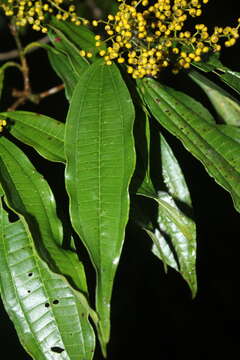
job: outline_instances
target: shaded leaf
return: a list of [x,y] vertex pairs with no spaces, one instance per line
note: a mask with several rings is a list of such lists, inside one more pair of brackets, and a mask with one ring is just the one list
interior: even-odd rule
[[165,192],[161,191],[156,192],[151,185],[145,184],[138,189],[138,194],[144,196],[151,198],[158,203],[158,212],[157,223],[153,222],[150,227],[145,229],[153,241],[154,243],[153,252],[163,261],[166,271],[166,265],[168,265],[179,271],[188,284],[192,292],[193,297],[196,295],[197,287],[195,263],[196,259],[196,232],[195,223],[182,212],[179,210],[171,196]]
[[83,305],[78,293],[71,288],[63,276],[53,273],[37,254],[33,241],[23,219],[10,224],[7,214],[0,205],[0,285],[2,298],[5,308],[14,324],[21,342],[28,353],[36,360],[55,360],[57,351],[57,359],[85,360],[93,358],[93,352],[95,345],[94,332],[88,320],[89,313],[87,307]]
[[206,77],[196,71],[192,71],[188,73],[191,79],[197,83],[202,89],[206,94],[223,122],[231,125],[240,126],[240,102],[220,87]]
[[132,131],[134,118],[134,109],[130,95],[118,69],[115,65],[108,67],[99,62],[90,66],[83,75],[74,91],[70,106],[66,124],[65,150],[67,163],[66,172],[66,185],[70,200],[70,212],[73,225],[87,248],[97,273],[96,308],[100,318],[99,328],[100,339],[104,353],[105,346],[109,339],[110,325],[110,301],[114,277],[119,260],[124,239],[125,227],[128,220],[129,204],[128,186],[134,170],[135,160],[134,148]]
[[64,137],[65,125],[62,123],[54,119],[44,115],[27,111],[13,111],[11,112],[6,112],[0,113],[0,116],[11,119],[10,124],[10,133],[19,140],[26,144],[31,146],[41,155],[47,159],[51,161],[60,162],[65,162],[64,145],[63,146]]
[[240,149],[238,143],[218,130],[217,125],[211,124],[203,119],[202,117],[198,116],[183,104],[174,94],[173,90],[169,94],[168,87],[162,85],[151,79],[146,79],[142,81],[141,90],[148,105],[150,110],[159,123],[181,140],[186,148],[196,157],[201,161],[210,175],[213,176],[218,183],[231,193],[236,209],[240,212],[240,165],[239,161],[240,155]]

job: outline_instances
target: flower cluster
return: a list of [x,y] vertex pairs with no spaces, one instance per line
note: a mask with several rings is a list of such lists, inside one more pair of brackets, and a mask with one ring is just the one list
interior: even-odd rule
[[7,124],[6,120],[0,119],[0,134],[3,130],[3,129]]
[[114,15],[108,15],[107,21],[93,21],[92,26],[103,26],[107,35],[104,40],[101,35],[96,35],[96,46],[101,46],[102,42],[107,42],[108,46],[106,50],[100,50],[99,54],[104,57],[105,63],[110,66],[115,59],[120,63],[127,63],[127,71],[135,78],[142,78],[145,76],[151,76],[156,77],[161,69],[171,66],[173,73],[176,73],[182,68],[188,69],[192,61],[197,62],[202,60],[207,53],[220,51],[222,42],[226,46],[230,46],[234,45],[239,36],[240,19],[238,20],[239,24],[233,28],[228,26],[224,28],[220,27],[215,27],[212,33],[209,32],[208,27],[202,24],[191,25],[188,20],[192,18],[198,18],[202,13],[202,8],[203,4],[207,4],[209,0],[156,0],[151,2],[147,0],[132,1],[128,5],[126,0],[118,0],[120,3],[118,12]]
[[43,1],[13,0],[8,0],[4,2],[0,0],[0,8],[2,8],[6,16],[15,17],[17,26],[24,26],[30,24],[34,30],[39,31],[46,33],[48,30],[45,25],[46,16],[49,14],[54,14],[58,20],[66,20],[68,19],[77,25],[81,25],[81,21],[78,17],[75,10],[75,6],[73,4],[65,6],[66,0],[47,0]]

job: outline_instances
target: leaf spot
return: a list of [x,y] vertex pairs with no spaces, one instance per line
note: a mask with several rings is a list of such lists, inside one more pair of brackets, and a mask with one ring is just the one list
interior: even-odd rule
[[49,303],[45,303],[45,307],[47,308],[51,305]]
[[53,300],[53,304],[55,305],[59,304],[59,300],[55,299],[57,300]]
[[30,277],[34,274],[31,272],[29,272],[28,275]]
[[65,350],[63,348],[56,346],[52,347],[51,346],[51,351],[56,353],[60,353],[59,354],[63,352]]

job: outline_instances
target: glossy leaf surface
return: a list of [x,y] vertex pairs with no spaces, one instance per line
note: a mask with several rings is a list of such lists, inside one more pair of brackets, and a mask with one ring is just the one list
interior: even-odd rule
[[32,146],[41,155],[47,159],[51,161],[60,162],[64,162],[64,148],[63,144],[65,127],[64,124],[54,119],[44,115],[27,111],[14,111],[10,112],[6,112],[0,113],[0,116],[4,117],[8,119],[10,133],[19,140],[28,145]]
[[189,74],[190,78],[196,82],[202,89],[206,94],[220,117],[221,120],[227,124],[231,125],[240,126],[240,102],[220,87],[206,77],[199,73],[195,71],[191,71]]
[[40,255],[48,264],[55,271],[68,276],[71,282],[78,289],[84,292],[87,292],[86,280],[82,263],[78,259],[77,255],[73,251],[62,249],[63,232],[61,223],[56,214],[55,200],[50,188],[42,176],[38,173],[24,153],[15,145],[4,137],[0,137],[0,180],[7,199],[8,204],[17,214],[21,214],[25,219],[28,225],[36,247]]
[[70,212],[73,225],[87,248],[97,273],[96,308],[100,318],[100,339],[103,349],[109,338],[110,324],[109,320],[110,312],[110,302],[114,277],[119,260],[124,239],[125,227],[128,220],[129,204],[128,186],[134,170],[135,158],[133,139],[134,108],[128,91],[119,71],[115,65],[108,67],[99,62],[90,66],[83,75],[74,91],[66,123],[65,151],[67,164],[66,169],[66,184],[70,199]]
[[36,360],[54,360],[58,359],[71,360],[88,360],[92,359],[95,345],[94,334],[88,319],[89,314],[87,309],[82,303],[77,292],[73,290],[63,276],[53,273],[43,261],[39,258],[29,231],[22,218],[16,222],[10,223],[6,212],[0,203],[0,285],[2,298],[5,308],[14,324],[21,342],[28,353]]
[[195,223],[178,208],[172,196],[165,192],[161,191],[156,192],[150,183],[146,183],[144,182],[138,191],[138,194],[147,197],[151,198],[157,202],[158,206],[158,213],[157,220],[147,227],[145,229],[152,240],[154,244],[153,250],[154,254],[162,260],[165,266],[165,271],[167,264],[176,270],[180,272],[183,277],[187,282],[192,292],[193,297],[196,295],[197,287],[195,263],[196,261],[196,232]]
[[218,183],[231,193],[236,209],[240,212],[240,151],[239,144],[231,138],[219,131],[217,125],[211,124],[193,112],[182,103],[178,98],[174,96],[174,92],[172,89],[170,94],[167,87],[162,85],[151,79],[145,79],[142,83],[142,92],[151,112],[158,121],[163,126],[182,141],[185,147],[196,157],[201,161],[210,175],[213,176]]

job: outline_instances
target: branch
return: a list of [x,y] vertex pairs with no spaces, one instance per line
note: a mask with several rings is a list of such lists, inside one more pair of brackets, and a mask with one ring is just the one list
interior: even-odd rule
[[[5,61],[11,59],[13,59],[19,57],[19,53],[18,49],[13,49],[15,50],[7,51],[9,52],[0,53],[0,61]],[[48,37],[49,36],[46,36],[37,41],[38,42],[42,44],[45,44],[49,42],[50,41]],[[31,52],[35,51],[38,48],[34,47],[29,49],[28,53]]]

